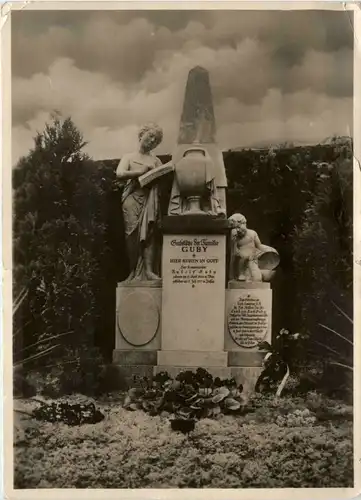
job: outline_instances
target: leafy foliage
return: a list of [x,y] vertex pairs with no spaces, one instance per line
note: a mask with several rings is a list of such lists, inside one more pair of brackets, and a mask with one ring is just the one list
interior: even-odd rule
[[[329,337],[333,338],[337,337],[337,338],[342,340],[344,344],[343,345],[348,347],[351,355],[353,350],[353,341],[349,339],[351,339],[353,335],[353,320],[340,308],[335,304],[333,304],[338,312],[347,320],[345,324],[346,325],[342,333],[333,329],[328,326],[323,324],[319,324],[325,331],[329,333]],[[331,355],[330,364],[348,370],[353,371],[353,362],[352,357],[346,357],[344,353],[344,348],[341,354],[330,347],[331,341],[325,347]]]
[[[315,358],[336,361],[352,367],[353,361],[353,327],[352,323],[353,281],[353,174],[352,151],[350,144],[334,143],[336,157],[333,162],[329,162],[319,165],[320,174],[316,183],[314,195],[307,205],[302,223],[295,228],[292,238],[295,268],[296,286],[295,300],[298,305],[298,322],[304,330],[309,332],[311,341],[307,355],[308,359]],[[329,380],[329,388],[344,385],[342,381],[348,375],[328,366]],[[339,374],[331,377],[331,370]],[[346,318],[351,318],[351,324]],[[349,388],[352,393],[352,384]],[[342,332],[341,336],[336,332]]]
[[104,364],[104,359],[99,350],[100,349],[90,349],[78,352],[71,353],[66,360],[58,360],[53,364],[37,367],[26,373],[26,379],[31,385],[36,394],[50,398],[58,398],[64,396],[70,397],[77,394],[92,397],[97,397],[126,390],[128,386],[122,374],[118,371],[117,367],[111,364]]
[[14,398],[23,397],[28,398],[36,395],[36,389],[34,385],[29,381],[26,373],[20,368],[15,368],[13,371],[13,394]]
[[236,413],[242,410],[245,402],[241,395],[243,387],[237,384],[234,379],[222,380],[218,377],[214,378],[206,369],[198,368],[196,372],[188,371],[180,372],[174,380],[165,372],[161,372],[151,380],[142,378],[142,387],[130,389],[124,404],[125,408],[134,411],[140,409],[154,416],[163,413],[172,414],[178,419],[190,420],[195,419],[216,417],[222,413]]
[[[293,244],[294,249],[295,267],[298,283],[299,294],[307,292],[300,305],[302,320],[307,324],[319,322],[325,318],[325,314],[331,314],[335,312],[331,301],[338,303],[347,311],[351,308],[353,277],[352,276],[353,261],[352,257],[353,247],[353,203],[352,158],[338,158],[331,164],[322,164],[322,173],[317,180],[314,196],[305,209],[305,215],[301,225],[296,228]],[[320,306],[312,309],[316,302]]]
[[283,416],[284,415],[279,415],[276,420],[277,425],[285,427],[305,426],[309,426],[313,425],[316,421],[316,417],[312,415],[309,409],[305,408],[304,410],[296,410]]
[[256,392],[269,391],[276,391],[276,396],[280,396],[283,390],[287,380],[291,372],[296,370],[298,360],[302,357],[302,342],[307,338],[297,333],[292,334],[288,329],[281,329],[279,333],[276,337],[272,345],[267,342],[260,342],[259,349],[266,352],[264,360],[264,368],[256,383],[255,388]]
[[37,408],[30,414],[37,420],[45,422],[61,422],[71,426],[89,424],[95,424],[100,422],[104,419],[104,415],[97,409],[93,403],[81,404],[73,404],[65,402],[54,402],[49,404],[39,400],[40,406]]
[[56,347],[53,357],[64,358],[69,351],[94,345],[96,329],[100,327],[101,315],[98,303],[106,287],[107,268],[110,252],[107,236],[107,197],[114,173],[100,167],[81,151],[85,143],[80,133],[70,118],[63,120],[58,116],[54,116],[52,123],[47,125],[44,131],[35,137],[35,146],[26,157],[20,159],[13,173],[14,203],[14,291],[24,287],[28,292],[27,316],[23,330],[25,349],[33,353]]

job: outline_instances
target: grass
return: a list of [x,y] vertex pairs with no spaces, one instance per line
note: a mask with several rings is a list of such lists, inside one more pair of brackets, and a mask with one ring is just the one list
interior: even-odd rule
[[[252,401],[253,411],[243,416],[222,416],[213,420],[207,419],[197,422],[195,431],[188,436],[171,431],[168,415],[151,417],[140,411],[129,412],[121,406],[122,395],[97,401],[97,405],[107,416],[100,424],[69,427],[64,424],[40,423],[20,413],[15,412],[15,488],[220,488],[353,487],[352,408],[340,402],[326,399],[312,392],[305,399],[284,397],[277,401],[266,397],[255,397]],[[312,425],[293,424],[292,418],[288,427],[278,426],[277,419],[279,415],[286,417],[295,411],[308,408],[315,419]],[[37,405],[30,400],[15,403],[18,409],[29,411]]]

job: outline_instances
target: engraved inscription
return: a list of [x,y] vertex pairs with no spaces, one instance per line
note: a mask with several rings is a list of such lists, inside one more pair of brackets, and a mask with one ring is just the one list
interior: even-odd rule
[[268,325],[268,314],[261,301],[258,297],[248,294],[249,295],[240,297],[229,313],[228,320],[228,326],[230,334],[238,346],[248,348],[255,347],[258,343],[264,339],[267,333]]
[[214,284],[217,274],[217,266],[219,262],[218,258],[211,257],[206,254],[209,247],[218,246],[219,241],[205,238],[181,239],[173,239],[170,243],[172,247],[177,247],[180,252],[180,258],[170,258],[169,261],[173,284],[189,284],[193,287],[200,284]]

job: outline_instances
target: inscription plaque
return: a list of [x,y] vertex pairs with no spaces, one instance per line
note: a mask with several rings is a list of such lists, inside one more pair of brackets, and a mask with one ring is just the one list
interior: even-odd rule
[[263,340],[267,334],[268,326],[268,314],[260,299],[257,297],[250,294],[239,298],[230,311],[228,317],[228,328],[231,336],[236,344],[245,348],[252,348],[257,346],[257,344]]
[[191,234],[177,235],[165,234],[163,241],[162,280],[162,350],[169,351],[223,351],[224,346],[225,276],[225,249],[226,239],[225,235],[201,235],[195,236]]
[[219,264],[219,258],[209,255],[213,247],[218,247],[219,243],[216,239],[204,238],[195,238],[191,239],[175,238],[169,242],[171,247],[175,248],[178,253],[178,257],[174,258],[173,256],[169,258],[169,269],[171,273],[171,280],[173,285],[191,285],[193,289],[196,285],[207,284],[214,284],[217,277],[217,268]]

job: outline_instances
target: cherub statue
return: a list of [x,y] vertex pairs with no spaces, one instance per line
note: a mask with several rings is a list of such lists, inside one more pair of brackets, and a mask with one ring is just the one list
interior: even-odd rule
[[248,228],[246,219],[241,213],[235,213],[228,219],[231,221],[233,228],[231,232],[230,269],[230,280],[254,282],[269,281],[272,277],[275,269],[279,262],[279,256],[277,251],[271,247],[262,244],[256,231]]

